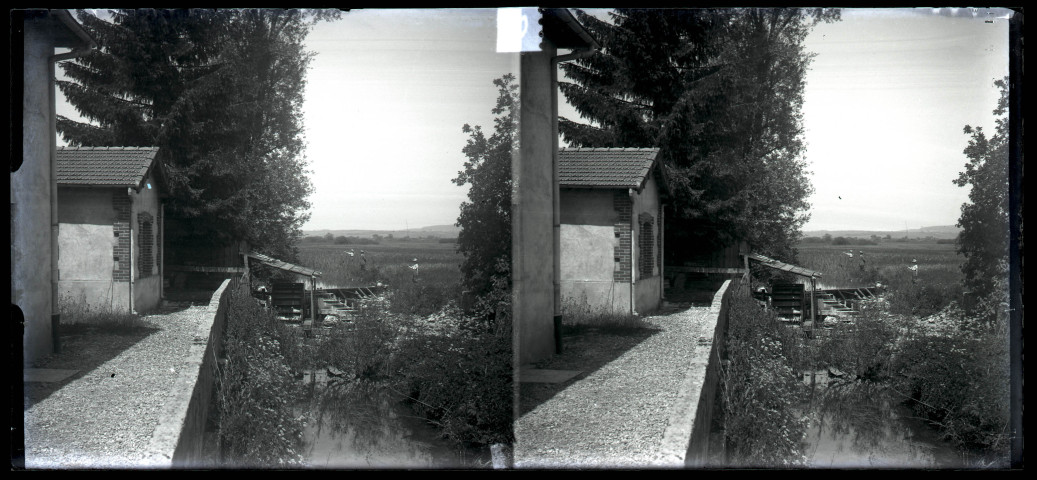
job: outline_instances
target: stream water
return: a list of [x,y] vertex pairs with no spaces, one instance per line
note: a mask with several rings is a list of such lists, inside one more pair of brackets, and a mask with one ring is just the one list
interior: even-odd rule
[[[437,430],[413,414],[408,406],[389,396],[376,391],[365,393],[336,394],[327,392],[317,402],[301,407],[310,409],[314,419],[304,431],[306,446],[304,461],[308,467],[322,469],[412,469],[477,468],[489,462],[487,453],[458,450],[449,440],[442,438]],[[315,379],[316,388],[321,388],[326,378],[318,374]],[[306,382],[312,381],[310,375],[305,375]]]
[[806,432],[808,466],[812,468],[906,468],[943,469],[966,468],[961,456],[952,444],[941,439],[936,431],[919,419],[890,392],[880,386],[861,383],[850,383],[826,386],[827,378],[816,378],[815,394],[807,407],[818,413],[819,421],[813,422]]

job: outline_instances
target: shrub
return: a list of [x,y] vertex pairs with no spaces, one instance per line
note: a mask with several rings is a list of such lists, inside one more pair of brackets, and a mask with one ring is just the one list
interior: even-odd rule
[[804,462],[806,420],[796,412],[805,392],[786,355],[795,349],[788,330],[780,324],[772,312],[762,310],[749,296],[734,294],[731,298],[726,348],[729,362],[722,370],[722,382],[721,389],[728,464],[739,466],[786,466],[799,465]]
[[337,326],[320,347],[320,362],[344,373],[334,383],[338,385],[335,400],[353,405],[368,404],[371,397],[408,402],[417,414],[435,426],[458,447],[512,442],[512,368],[510,315],[501,315],[491,331],[486,324],[473,319],[464,319],[456,309],[450,307],[430,317],[394,314],[386,301],[365,303],[362,313],[355,317],[352,326]]
[[810,342],[809,352],[803,356],[810,361],[796,367],[811,370],[833,367],[865,380],[876,382],[887,379],[890,359],[900,331],[901,319],[883,313],[881,309],[865,302],[861,311],[850,324],[839,324],[830,329],[818,331],[814,341]]
[[938,313],[952,303],[962,298],[963,291],[960,283],[936,282],[921,280],[917,283],[896,278],[889,287],[888,297],[890,312],[895,314],[910,315],[925,317]]
[[[503,316],[497,320],[495,330],[468,328],[461,322],[450,325],[443,334],[412,336],[400,348],[400,372],[407,382],[408,399],[419,414],[438,425],[446,436],[456,442],[458,446],[471,445],[511,444],[513,440],[512,422],[513,416],[512,360],[510,316]],[[437,322],[452,322],[457,319],[442,317]]]
[[906,398],[916,414],[938,426],[943,434],[962,448],[988,453],[1004,462],[1007,457],[1008,446],[1009,396],[1010,374],[1007,328],[975,332],[962,329],[946,329],[936,332],[927,321],[913,331],[900,348],[894,364],[895,377],[894,388]]
[[293,409],[300,399],[300,388],[289,362],[300,359],[293,333],[252,298],[244,288],[235,288],[230,292],[224,346],[227,363],[218,373],[217,402],[218,430],[223,461],[233,465],[245,467],[265,467],[295,465],[301,462],[303,419],[294,414]]

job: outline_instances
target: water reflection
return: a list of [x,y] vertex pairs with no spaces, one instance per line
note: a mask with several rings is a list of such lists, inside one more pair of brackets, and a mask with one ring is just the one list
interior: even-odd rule
[[344,382],[322,371],[305,375],[305,380],[312,389],[310,403],[304,406],[313,417],[303,435],[307,444],[305,458],[306,465],[313,468],[348,469],[391,468],[471,468],[478,465],[478,459],[471,459],[457,450],[433,428],[420,419],[412,415],[408,406],[401,402],[399,397],[378,384],[354,381]]
[[810,467],[823,468],[964,468],[961,457],[951,444],[940,439],[937,433],[912,415],[910,409],[902,405],[897,397],[883,385],[854,379],[833,378],[826,372],[817,372],[810,402],[806,407],[814,419],[807,431],[807,462]]

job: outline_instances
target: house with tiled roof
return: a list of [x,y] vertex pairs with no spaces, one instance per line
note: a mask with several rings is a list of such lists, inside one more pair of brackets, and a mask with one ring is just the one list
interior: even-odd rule
[[561,296],[563,315],[598,314],[641,314],[657,309],[663,297],[663,212],[666,189],[665,179],[657,158],[659,150],[655,148],[561,148],[558,157],[560,200],[560,228]]
[[65,316],[88,311],[146,311],[160,304],[163,294],[163,178],[160,163],[155,159],[159,149],[152,147],[59,147],[57,151],[59,276],[59,301]]

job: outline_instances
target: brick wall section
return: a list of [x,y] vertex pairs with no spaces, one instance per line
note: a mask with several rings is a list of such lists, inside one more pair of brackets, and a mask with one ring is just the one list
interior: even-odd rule
[[614,281],[629,283],[631,278],[632,261],[631,256],[631,239],[632,201],[628,193],[623,190],[616,190],[614,196],[614,208],[617,213],[617,219],[614,225],[614,231],[617,235],[618,242],[615,248],[614,258],[618,259],[619,266],[614,270]]
[[116,216],[113,226],[114,236],[118,238],[117,244],[113,249],[113,254],[115,261],[115,267],[113,271],[113,280],[117,282],[130,282],[130,268],[131,242],[130,233],[131,201],[129,195],[123,191],[115,190],[112,201]]

